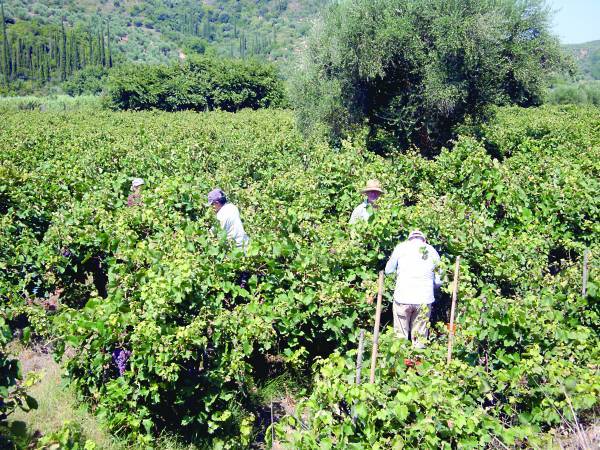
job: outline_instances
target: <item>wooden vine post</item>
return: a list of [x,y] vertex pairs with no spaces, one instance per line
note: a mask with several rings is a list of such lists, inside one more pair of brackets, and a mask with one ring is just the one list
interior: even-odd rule
[[450,364],[452,356],[452,350],[454,335],[454,324],[456,304],[457,298],[459,278],[460,256],[457,256],[455,264],[454,276],[452,296],[451,310],[449,328],[448,348],[447,359],[447,364]]
[[376,362],[378,351],[378,347],[379,333],[383,291],[384,277],[384,271],[379,272],[377,301],[376,310],[374,330],[373,337],[373,345],[371,361],[370,376],[370,383],[375,383],[375,376]]
[[[356,371],[355,384],[359,385],[361,382],[361,377],[363,361],[364,345],[365,329],[360,329],[358,348],[356,364]],[[367,300],[367,304],[373,304],[373,296],[368,294]]]
[[[360,386],[361,380],[362,369],[363,363],[364,343],[365,331],[364,329],[360,329],[358,348],[356,366],[355,384]],[[368,295],[367,300],[367,304],[373,304],[373,295]],[[352,415],[353,424],[355,423],[357,417],[355,409]],[[356,408],[356,400],[353,407]]]
[[587,296],[588,270],[589,256],[590,251],[587,247],[584,251],[583,265],[582,282],[582,296],[585,297]]
[[356,365],[356,369],[355,384],[358,385],[361,383],[361,376],[363,360],[364,344],[364,340],[365,330],[361,328],[359,338],[358,351]]
[[274,448],[275,439],[274,420],[273,401],[271,401],[270,405],[271,433],[271,448]]

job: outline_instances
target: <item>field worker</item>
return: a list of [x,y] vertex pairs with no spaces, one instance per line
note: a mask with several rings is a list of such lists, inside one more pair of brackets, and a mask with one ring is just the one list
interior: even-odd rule
[[131,185],[131,193],[128,197],[127,202],[127,206],[129,207],[142,205],[141,190],[144,184],[144,180],[141,178],[133,178]]
[[439,255],[435,249],[427,243],[424,234],[418,230],[413,230],[407,240],[397,245],[385,267],[385,274],[397,273],[397,277],[393,300],[394,331],[399,337],[412,340],[413,346],[423,348],[428,337],[431,306],[434,301],[434,288],[442,287],[438,267],[440,260]]
[[246,249],[249,241],[249,237],[245,232],[240,216],[238,208],[233,204],[228,202],[225,194],[221,189],[215,188],[208,195],[208,202],[207,206],[212,206],[221,225],[222,229],[226,231],[228,239],[233,240],[238,248]]
[[384,192],[378,180],[374,179],[368,181],[365,187],[361,191],[367,198],[353,210],[349,223],[354,224],[360,221],[368,221],[368,220],[372,213],[372,208],[376,208],[376,201]]

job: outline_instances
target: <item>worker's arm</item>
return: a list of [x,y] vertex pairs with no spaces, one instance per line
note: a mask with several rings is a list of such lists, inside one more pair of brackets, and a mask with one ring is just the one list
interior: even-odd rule
[[394,249],[394,250],[387,263],[385,267],[385,274],[389,275],[390,274],[394,273],[398,270],[397,269],[399,254],[400,250],[398,246]]
[[359,206],[355,208],[352,213],[349,222],[350,225],[355,224],[360,220],[358,219],[362,219],[360,206]]
[[442,285],[440,263],[441,263],[439,254],[436,250],[432,248],[434,268],[434,288],[436,289],[440,289]]

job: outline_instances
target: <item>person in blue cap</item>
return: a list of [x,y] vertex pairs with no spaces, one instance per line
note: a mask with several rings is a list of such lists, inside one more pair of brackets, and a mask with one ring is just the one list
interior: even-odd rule
[[249,238],[244,229],[238,208],[227,200],[225,193],[220,188],[214,188],[208,195],[208,200],[207,207],[211,205],[222,228],[227,234],[227,238],[233,241],[238,248],[246,249],[249,241]]

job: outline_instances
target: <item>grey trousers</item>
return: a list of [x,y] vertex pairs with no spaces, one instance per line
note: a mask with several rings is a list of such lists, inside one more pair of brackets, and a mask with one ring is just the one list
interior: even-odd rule
[[429,324],[431,312],[431,304],[402,304],[394,302],[393,306],[394,328],[396,335],[401,338],[410,339],[415,347],[423,348],[427,340],[429,332]]

